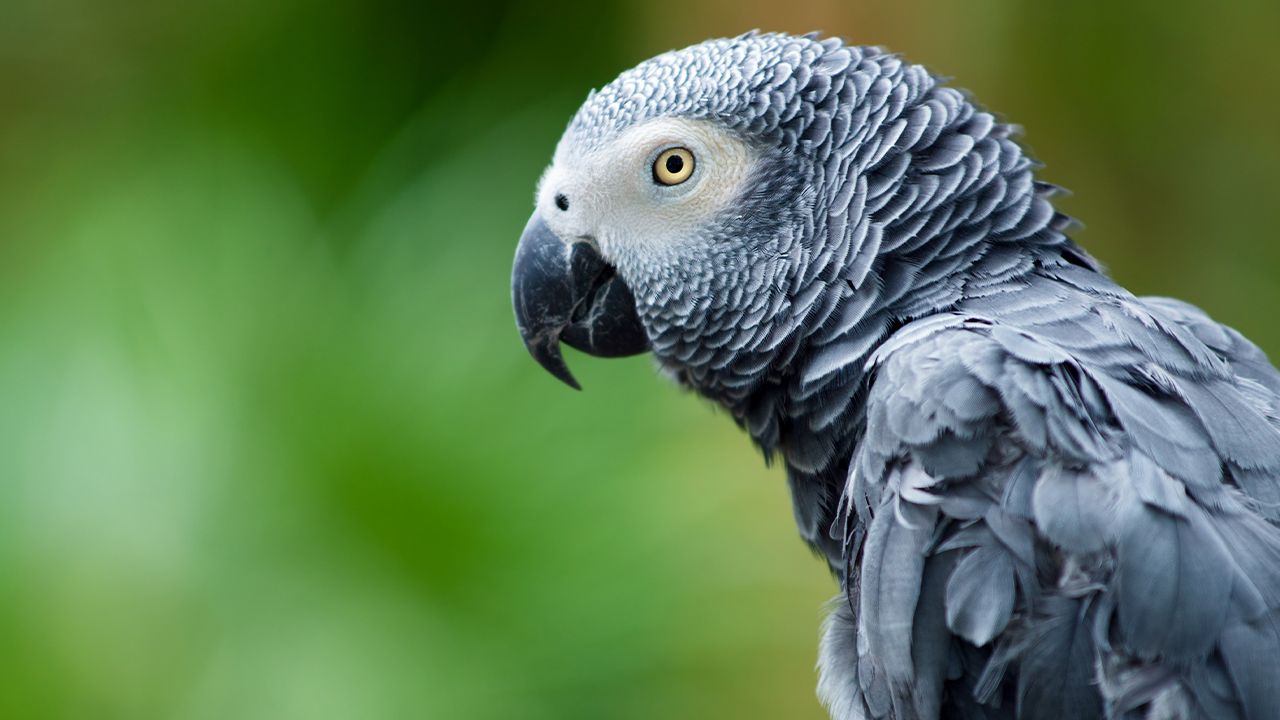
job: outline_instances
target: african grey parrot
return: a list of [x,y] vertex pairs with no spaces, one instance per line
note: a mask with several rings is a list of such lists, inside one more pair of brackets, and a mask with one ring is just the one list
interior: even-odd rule
[[575,388],[558,342],[601,357],[651,352],[673,379],[726,408],[768,456],[783,457],[801,537],[826,557],[843,590],[824,625],[818,693],[835,718],[1058,718],[1280,719],[1280,375],[1256,346],[1191,305],[1167,298],[1137,298],[1107,278],[1096,261],[1063,233],[1073,222],[1048,202],[1058,189],[1034,178],[1032,163],[1002,123],[922,68],[876,48],[847,46],[835,39],[754,33],[663,54],[628,71],[584,102],[559,143],[516,252],[512,293],[518,325],[529,352],[550,372]]

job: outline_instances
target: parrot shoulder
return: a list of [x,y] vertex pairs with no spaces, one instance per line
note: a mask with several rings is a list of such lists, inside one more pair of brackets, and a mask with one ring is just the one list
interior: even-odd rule
[[[870,356],[866,432],[853,456],[833,533],[843,537],[849,599],[830,615],[824,641],[821,693],[831,708],[856,707],[868,717],[937,717],[943,697],[981,707],[986,716],[1054,718],[1093,718],[1122,707],[1197,707],[1209,717],[1280,717],[1280,666],[1270,659],[1280,655],[1280,532],[1274,524],[1280,474],[1280,431],[1274,410],[1276,373],[1256,347],[1188,305],[1159,299],[1139,301],[1100,276],[1094,289],[1047,281],[905,325]],[[837,658],[837,652],[853,652],[857,662]]]

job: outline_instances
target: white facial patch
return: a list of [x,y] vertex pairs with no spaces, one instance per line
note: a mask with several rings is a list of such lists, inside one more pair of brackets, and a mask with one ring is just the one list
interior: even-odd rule
[[[551,229],[564,239],[593,237],[603,256],[624,271],[626,266],[668,255],[692,242],[743,194],[754,167],[755,153],[740,138],[710,121],[668,117],[639,123],[593,153],[581,154],[572,146],[570,137],[563,139],[538,189],[537,208]],[[693,157],[694,169],[686,181],[666,186],[655,178],[654,163],[670,148],[686,148]]]

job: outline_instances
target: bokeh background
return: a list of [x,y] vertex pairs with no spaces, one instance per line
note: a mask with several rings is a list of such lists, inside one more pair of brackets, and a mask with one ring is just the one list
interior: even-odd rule
[[524,355],[508,306],[509,263],[540,172],[575,105],[622,69],[668,48],[749,30],[825,31],[922,61],[1027,129],[1026,142],[1047,166],[1042,176],[1078,192],[1060,204],[1088,226],[1077,237],[1135,291],[1183,296],[1280,353],[1280,6],[1272,0],[969,0],[717,0],[412,2],[403,0],[1,0],[0,5],[0,718],[723,719],[824,717],[812,693],[820,607],[836,586],[796,537],[780,471],[768,469],[727,417],[667,386],[644,357],[613,362],[570,356],[586,392],[566,390]]

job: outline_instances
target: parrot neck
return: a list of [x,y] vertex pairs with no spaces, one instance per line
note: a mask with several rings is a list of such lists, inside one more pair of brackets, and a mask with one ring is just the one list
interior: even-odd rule
[[671,296],[655,290],[636,294],[660,364],[680,382],[727,408],[768,455],[780,450],[793,470],[822,473],[848,454],[861,433],[865,359],[897,329],[914,320],[949,310],[965,299],[1017,281],[1041,264],[1070,262],[1097,270],[1101,267],[1063,233],[1074,221],[1054,209],[1049,199],[1061,189],[1034,179],[1035,164],[1009,136],[1015,130],[976,108],[958,91],[918,79],[919,73],[901,75],[921,89],[893,115],[880,112],[842,148],[837,147],[798,158],[800,165],[761,179],[752,197],[754,211],[727,224],[719,241],[709,243],[709,262],[670,267],[653,287],[673,288]]

